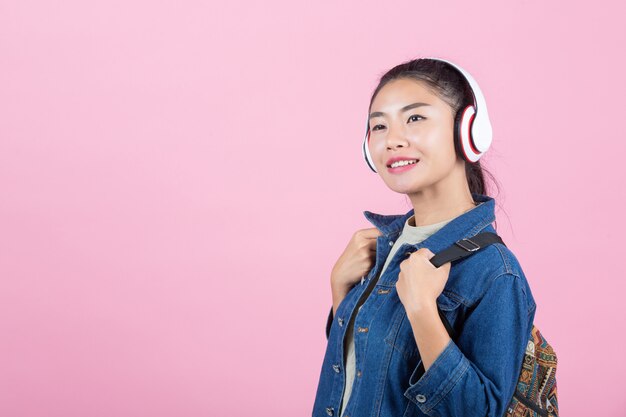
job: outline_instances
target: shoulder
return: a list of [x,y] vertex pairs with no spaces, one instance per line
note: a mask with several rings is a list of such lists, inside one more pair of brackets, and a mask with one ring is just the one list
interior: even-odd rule
[[473,255],[462,259],[453,263],[449,279],[450,286],[446,288],[462,299],[464,304],[469,307],[478,303],[497,280],[498,284],[502,284],[502,280],[511,281],[509,286],[497,286],[504,288],[520,288],[527,300],[529,310],[535,310],[535,302],[523,269],[514,253],[506,245],[499,243],[494,243],[478,251]]

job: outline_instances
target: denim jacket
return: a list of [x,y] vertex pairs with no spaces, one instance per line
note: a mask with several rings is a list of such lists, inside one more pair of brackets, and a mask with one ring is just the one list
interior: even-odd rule
[[[502,417],[515,389],[535,313],[536,306],[529,286],[518,260],[506,246],[498,243],[489,246],[468,257],[453,262],[445,288],[436,301],[457,335],[450,341],[425,373],[410,323],[395,288],[400,263],[419,248],[427,247],[435,254],[462,238],[469,238],[483,231],[496,232],[493,227],[495,199],[479,194],[472,194],[475,201],[482,204],[457,217],[419,244],[403,244],[398,250],[359,311],[354,324],[354,338],[356,362],[356,373],[350,398],[345,407],[344,417],[405,417],[409,416],[472,417]],[[404,215],[385,215],[364,211],[364,216],[382,233],[378,238],[375,264],[363,282],[354,285],[337,308],[335,318],[330,308],[326,328],[327,343],[312,413],[313,417],[338,416],[345,382],[344,361],[344,344],[346,329],[360,297],[382,267],[406,220],[415,213],[412,209]]]

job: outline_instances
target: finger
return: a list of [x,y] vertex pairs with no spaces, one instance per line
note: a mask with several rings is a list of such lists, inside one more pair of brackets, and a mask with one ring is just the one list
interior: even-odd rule
[[382,233],[376,228],[370,228],[368,229],[363,229],[359,230],[359,236],[360,241],[366,245],[370,252],[375,253],[377,246],[377,239]]
[[438,267],[438,269],[443,270],[449,272],[451,268],[451,262],[446,262]]
[[367,240],[365,243],[370,252],[376,252],[378,243],[376,239],[371,239],[373,240]]
[[434,264],[430,260],[436,255],[432,252],[428,248],[424,247],[425,248],[421,248],[415,252],[414,253],[418,254],[423,261],[424,263],[428,264],[431,268],[436,268]]
[[382,234],[379,229],[375,227],[373,228],[360,229],[360,236],[361,236],[367,239],[374,239],[374,240],[378,237],[382,235]]
[[425,247],[424,247],[414,252],[423,256],[428,260],[430,260],[435,254],[427,248]]

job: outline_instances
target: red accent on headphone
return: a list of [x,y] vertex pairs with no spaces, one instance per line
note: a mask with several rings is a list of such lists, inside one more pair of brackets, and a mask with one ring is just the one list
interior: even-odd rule
[[474,144],[473,137],[469,133],[471,131],[471,127],[473,123],[473,121],[476,115],[476,111],[475,110],[468,124],[468,134],[470,146],[473,151],[478,155],[482,154],[481,153],[475,146]]

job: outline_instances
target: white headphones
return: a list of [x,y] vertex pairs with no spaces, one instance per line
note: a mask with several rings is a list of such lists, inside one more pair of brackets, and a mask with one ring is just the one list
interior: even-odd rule
[[[447,60],[431,57],[426,59],[436,60],[448,63],[460,72],[468,83],[473,96],[473,104],[459,110],[455,118],[455,124],[454,129],[455,141],[459,141],[460,148],[466,161],[472,163],[478,161],[483,154],[488,150],[492,142],[492,129],[489,118],[485,99],[478,84],[470,74],[459,66]],[[369,151],[369,114],[366,123],[366,132],[362,149],[364,158],[372,171],[377,172]]]

